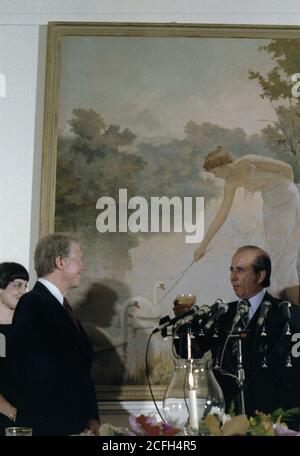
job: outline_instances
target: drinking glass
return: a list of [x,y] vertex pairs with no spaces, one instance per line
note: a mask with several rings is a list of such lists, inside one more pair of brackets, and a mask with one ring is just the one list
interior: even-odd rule
[[178,301],[178,303],[183,304],[191,305],[195,304],[196,300],[196,295],[191,293],[184,293],[186,294],[181,294],[176,296],[176,301]]
[[32,428],[26,427],[9,427],[5,429],[5,435],[8,436],[32,436]]

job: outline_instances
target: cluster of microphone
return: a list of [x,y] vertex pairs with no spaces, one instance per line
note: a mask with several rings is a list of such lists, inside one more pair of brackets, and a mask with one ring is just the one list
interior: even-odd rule
[[218,321],[223,314],[227,312],[229,307],[227,303],[222,299],[218,298],[215,303],[210,306],[208,305],[203,305],[199,306],[195,304],[188,310],[180,315],[173,318],[168,317],[168,316],[161,319],[160,324],[153,332],[154,333],[161,331],[170,326],[176,326],[176,328],[196,320],[197,322],[205,321],[205,325],[204,328],[208,330]]
[[[215,303],[210,306],[208,305],[193,305],[190,309],[176,317],[171,318],[167,316],[160,320],[160,325],[154,329],[153,334],[164,330],[168,327],[172,326],[177,328],[183,325],[196,321],[203,325],[204,331],[209,331],[219,321],[220,317],[228,311],[229,305],[222,298],[218,298]],[[239,324],[241,320],[248,317],[249,309],[249,301],[240,300],[238,307],[232,323],[234,328]],[[256,324],[258,329],[263,328],[272,305],[270,301],[264,300],[260,307],[260,312]],[[291,304],[287,301],[282,301],[279,305],[282,317],[285,323],[289,323],[291,316],[290,307],[291,309]]]

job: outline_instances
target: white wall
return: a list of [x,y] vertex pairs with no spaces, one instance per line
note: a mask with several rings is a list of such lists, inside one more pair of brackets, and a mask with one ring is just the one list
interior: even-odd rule
[[39,34],[38,27],[18,26],[0,26],[0,71],[6,78],[6,98],[0,98],[0,165],[1,169],[0,190],[0,260],[16,260],[28,266],[30,237],[31,233],[31,210],[34,146],[36,99],[37,71]]
[[[174,22],[252,24],[280,24],[285,25],[300,24],[300,3],[296,0],[254,0],[250,1],[234,0],[99,0],[51,0],[47,1],[35,0],[0,0],[0,73],[4,74],[6,79],[6,98],[0,98],[0,261],[9,260],[19,261],[32,270],[32,253],[38,237],[38,227],[41,151],[43,119],[43,99],[45,68],[46,38],[46,25],[48,21],[151,22]],[[109,416],[111,410],[106,409]],[[130,408],[127,403],[126,410]]]
[[300,5],[298,0],[250,0],[124,0],[0,0],[0,24],[17,24],[36,25],[45,24],[49,21],[127,21],[168,22],[172,21],[181,22],[231,23],[284,24],[295,24],[299,23]]

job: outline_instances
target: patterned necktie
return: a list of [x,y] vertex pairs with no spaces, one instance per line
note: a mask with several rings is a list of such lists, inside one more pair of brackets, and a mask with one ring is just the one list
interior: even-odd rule
[[75,315],[71,306],[66,298],[64,297],[63,301],[63,305],[66,311],[71,319],[77,330],[80,334],[80,328],[79,323]]

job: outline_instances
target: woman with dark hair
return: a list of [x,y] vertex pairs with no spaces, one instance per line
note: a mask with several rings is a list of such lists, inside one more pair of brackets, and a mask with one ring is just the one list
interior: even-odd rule
[[20,264],[11,262],[0,263],[0,435],[4,435],[5,428],[13,425],[16,419],[17,409],[10,403],[11,386],[9,379],[8,356],[9,350],[9,340],[12,326],[11,325],[13,314],[20,298],[26,291],[29,279],[29,275],[26,269]]

